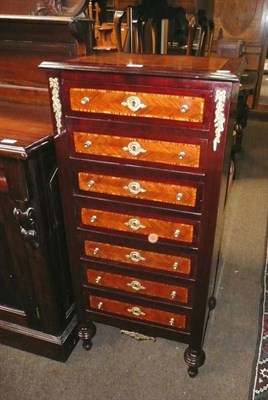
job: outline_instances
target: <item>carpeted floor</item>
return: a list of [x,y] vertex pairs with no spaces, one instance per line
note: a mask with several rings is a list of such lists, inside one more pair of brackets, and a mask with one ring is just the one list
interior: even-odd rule
[[248,400],[256,353],[260,319],[259,313],[262,290],[262,272],[265,256],[265,237],[268,206],[268,122],[249,121],[244,137],[242,152],[236,156],[236,178],[233,183],[229,199],[222,252],[220,263],[221,267],[217,295],[217,305],[210,321],[204,347],[207,358],[197,377],[189,379],[183,357],[186,345],[162,339],[138,342],[126,336],[120,334],[118,329],[101,325],[97,325],[97,332],[92,350],[87,354],[79,343],[67,362],[63,364],[0,345],[0,400],[123,400],[127,399],[136,400]]

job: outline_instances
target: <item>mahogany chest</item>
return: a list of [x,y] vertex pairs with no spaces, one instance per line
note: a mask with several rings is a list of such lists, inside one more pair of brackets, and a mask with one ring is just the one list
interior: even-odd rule
[[62,63],[45,62],[40,65],[47,70],[55,131],[55,141],[69,253],[79,324],[78,334],[87,350],[91,347],[91,340],[95,333],[94,321],[115,326],[128,331],[188,343],[185,358],[190,376],[195,376],[206,358],[202,346],[208,313],[215,305],[214,291],[224,208],[226,197],[234,114],[242,65],[239,59],[185,57],[123,54],[112,54],[101,56],[89,56]]

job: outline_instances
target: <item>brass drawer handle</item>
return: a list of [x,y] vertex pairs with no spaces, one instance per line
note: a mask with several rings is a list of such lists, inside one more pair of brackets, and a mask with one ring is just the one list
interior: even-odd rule
[[182,113],[186,113],[189,109],[189,106],[187,104],[183,104],[180,108],[180,112]]
[[177,295],[176,291],[172,291],[170,297],[173,299],[175,299]]
[[173,270],[175,270],[176,271],[180,266],[178,262],[174,262],[173,267],[172,265]]
[[178,238],[180,236],[181,232],[178,228],[176,231],[175,229],[174,236],[176,238]]
[[129,96],[126,101],[122,102],[121,104],[126,107],[133,112],[135,112],[139,110],[140,109],[142,109],[148,107],[144,104],[142,102],[138,96]]
[[180,191],[180,193],[178,193],[176,197],[177,201],[181,201],[183,197],[183,195]]
[[88,140],[84,142],[84,148],[89,148],[92,144],[93,143],[89,140]]
[[127,309],[127,311],[131,313],[135,316],[140,317],[138,316],[143,316],[147,315],[145,313],[141,311],[139,307],[132,307],[131,309]]
[[101,276],[97,276],[95,280],[95,283],[99,284],[101,282],[102,278]]
[[90,180],[89,182],[88,180],[87,186],[90,188],[94,186],[95,182],[94,180]]
[[98,254],[100,249],[97,247],[93,249],[92,252],[93,255],[97,255]]
[[182,151],[178,154],[178,158],[181,160],[183,160],[186,156],[186,152]]
[[90,98],[85,96],[85,97],[82,98],[80,102],[82,104],[80,105],[85,105],[89,103],[90,102]]
[[136,281],[131,281],[133,282],[127,283],[127,286],[131,287],[132,289],[136,291],[144,290],[147,289],[143,286],[142,286],[140,282]]
[[140,223],[139,219],[134,218],[132,219],[131,219],[127,222],[124,223],[124,225],[128,227],[134,231],[138,231],[137,230],[146,228],[146,226]]
[[96,215],[92,215],[90,219],[90,221],[92,224],[97,220],[97,216]]
[[170,327],[171,326],[174,326],[175,322],[175,319],[173,318],[171,318],[169,322]]
[[136,195],[140,193],[145,193],[146,191],[146,190],[142,188],[138,182],[130,182],[128,185],[123,187],[124,189],[129,191],[132,194]]
[[127,258],[136,263],[140,262],[141,261],[145,261],[145,258],[141,256],[141,254],[140,253],[136,251],[132,251],[131,253],[125,256]]
[[97,306],[98,309],[103,309],[103,305],[104,306],[103,302],[99,302]]
[[138,142],[134,141],[133,141],[128,144],[128,145],[123,147],[123,150],[130,153],[132,156],[136,156],[140,154],[143,154],[147,152]]

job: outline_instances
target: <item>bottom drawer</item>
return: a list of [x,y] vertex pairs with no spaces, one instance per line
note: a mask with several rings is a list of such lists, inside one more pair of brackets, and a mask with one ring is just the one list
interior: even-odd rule
[[101,297],[89,295],[90,308],[109,313],[111,313],[136,319],[156,323],[162,325],[171,327],[176,329],[180,329],[186,330],[188,325],[187,315],[180,313],[173,313],[142,306],[142,307],[129,303],[124,303],[119,301]]

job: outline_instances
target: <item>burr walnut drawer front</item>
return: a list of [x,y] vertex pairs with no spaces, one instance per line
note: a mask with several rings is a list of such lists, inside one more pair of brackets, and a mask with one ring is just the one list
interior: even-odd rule
[[152,118],[156,118],[188,122],[203,123],[205,100],[203,96],[193,96],[178,94],[174,95],[170,94],[164,94],[148,93],[132,91],[109,90],[92,88],[76,88],[70,88],[70,106],[72,111],[91,113],[110,114],[124,116]]
[[183,312],[177,313],[164,311],[156,309],[150,307],[142,306],[130,303],[122,302],[115,300],[97,296],[89,295],[89,305],[91,309],[101,312],[109,313],[124,316],[138,320],[152,322],[160,325],[172,327],[176,329],[180,329],[187,330],[189,325],[188,320],[188,316]]
[[197,233],[197,223],[189,222],[177,222],[145,217],[141,216],[118,213],[81,207],[81,221],[84,226],[95,227],[108,229],[112,229],[124,232],[137,233],[148,237],[149,242],[157,242],[159,238],[162,238],[187,243],[193,243],[196,241]]
[[138,279],[128,276],[121,275],[112,273],[88,269],[87,272],[87,283],[91,285],[114,289],[138,294],[142,296],[144,295],[163,299],[184,304],[185,305],[189,304],[190,290],[189,288],[181,285],[173,285],[161,283],[143,279]]
[[170,184],[159,182],[140,180],[138,181],[127,178],[95,174],[86,172],[78,172],[78,185],[80,190],[95,193],[100,193],[119,196],[135,198],[146,200],[165,202],[178,205],[192,207],[192,208],[196,207],[197,193],[197,186],[180,184]]
[[114,157],[121,159],[131,159],[148,162],[154,162],[182,167],[188,167],[197,169],[201,167],[201,152],[205,152],[205,144],[203,143],[197,144],[180,142],[174,142],[155,140],[151,140],[140,138],[127,137],[106,135],[98,133],[74,132],[73,136],[74,140],[74,146],[75,152],[81,154]]
[[105,243],[88,240],[84,240],[84,251],[86,256],[91,257],[97,260],[103,260],[122,263],[130,265],[135,268],[136,266],[148,268],[152,270],[159,270],[173,273],[177,275],[180,274],[186,277],[193,275],[193,259],[189,256],[177,256],[160,253],[128,247],[121,246]]

